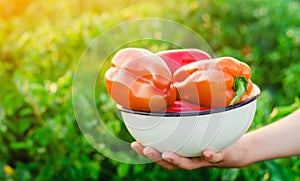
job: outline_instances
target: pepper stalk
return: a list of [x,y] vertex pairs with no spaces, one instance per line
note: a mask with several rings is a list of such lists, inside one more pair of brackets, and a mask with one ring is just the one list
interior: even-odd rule
[[235,104],[243,95],[244,93],[248,91],[248,83],[247,79],[243,76],[237,76],[236,78],[235,76],[234,83],[232,88],[235,92],[235,95],[233,99],[231,100],[230,105],[230,106]]

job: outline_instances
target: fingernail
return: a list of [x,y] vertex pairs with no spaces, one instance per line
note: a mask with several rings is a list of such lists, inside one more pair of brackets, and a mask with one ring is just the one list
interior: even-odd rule
[[147,155],[146,155],[148,158],[152,160],[153,158],[154,160],[154,154],[152,153],[147,153]]
[[172,156],[175,154],[172,152],[166,151],[168,152],[164,152],[162,155],[162,158],[167,161],[170,162],[174,161],[173,160]]
[[150,159],[153,159],[154,158],[154,154],[152,149],[148,147],[146,147],[143,151],[146,156]]
[[203,154],[204,156],[211,159],[213,157],[213,153],[212,155],[209,151],[204,151]]
[[136,148],[137,147],[137,143],[136,142],[132,142],[130,146],[132,147],[130,148]]

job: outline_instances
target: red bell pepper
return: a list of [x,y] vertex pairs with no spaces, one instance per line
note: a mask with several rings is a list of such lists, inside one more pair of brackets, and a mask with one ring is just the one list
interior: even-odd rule
[[[207,53],[201,50],[197,49],[172,49],[174,50],[169,50],[158,52],[157,55],[158,55],[165,61],[169,68],[172,74],[178,69],[183,66],[200,60],[204,60],[211,59],[210,55]],[[176,100],[172,105],[168,106],[167,111],[168,112],[193,112],[205,110],[210,109],[202,106],[198,106],[181,100]]]
[[106,73],[105,76],[106,85],[109,93],[115,102],[122,106],[133,110],[150,111],[158,112],[166,110],[167,106],[173,104],[176,99],[176,90],[172,84],[172,75],[166,63],[157,55],[145,49],[139,48],[128,48],[121,50],[113,57],[111,66]]
[[203,51],[198,49],[175,49],[173,50],[169,50],[158,52],[157,55],[159,55],[167,64],[172,74],[179,68],[183,66],[196,61],[201,60],[211,59],[210,55]]
[[181,100],[176,100],[174,103],[169,106],[168,107],[166,112],[195,112],[199,111],[210,110],[210,108],[198,105],[192,104],[188,102]]

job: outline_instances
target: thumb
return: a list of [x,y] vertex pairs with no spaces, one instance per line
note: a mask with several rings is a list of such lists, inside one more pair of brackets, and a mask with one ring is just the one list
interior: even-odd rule
[[212,164],[217,164],[223,161],[225,156],[225,152],[222,150],[223,151],[216,152],[212,150],[205,150],[203,151],[203,155],[205,159],[205,160]]

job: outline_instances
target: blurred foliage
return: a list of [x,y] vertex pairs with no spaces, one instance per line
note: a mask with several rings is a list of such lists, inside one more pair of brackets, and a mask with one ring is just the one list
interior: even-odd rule
[[[246,168],[238,169],[222,169],[208,168],[191,171],[178,170],[174,171],[167,171],[153,164],[139,165],[131,165],[114,161],[105,157],[92,148],[82,135],[76,123],[72,105],[72,80],[76,66],[82,52],[93,39],[106,30],[120,23],[136,19],[154,17],[174,20],[187,26],[199,33],[211,46],[218,56],[232,56],[244,61],[250,65],[253,71],[252,80],[261,88],[262,92],[258,102],[258,109],[251,129],[255,129],[279,119],[300,107],[300,83],[299,79],[300,65],[300,28],[299,24],[300,14],[300,2],[295,0],[258,0],[240,1],[236,0],[226,1],[191,0],[181,1],[177,0],[165,1],[154,0],[145,1],[129,0],[125,1],[117,0],[104,1],[96,0],[51,0],[45,1],[23,0],[0,0],[0,142],[0,180],[184,180],[300,180],[300,157],[283,158],[254,164]],[[123,138],[129,135],[118,120],[112,120],[107,123],[111,131]],[[107,96],[96,94],[97,104],[109,106]],[[152,49],[157,50],[155,43],[151,43]],[[116,117],[108,114],[108,120]]]

